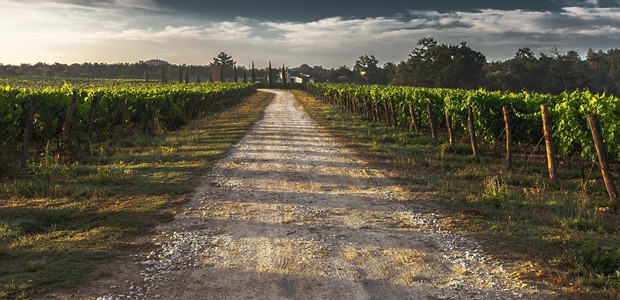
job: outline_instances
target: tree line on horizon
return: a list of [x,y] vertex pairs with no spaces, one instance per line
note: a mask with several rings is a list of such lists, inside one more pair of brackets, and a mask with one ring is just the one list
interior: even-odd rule
[[[488,62],[482,53],[471,48],[464,42],[457,45],[441,44],[432,38],[424,38],[419,40],[407,59],[398,63],[388,62],[379,67],[379,60],[373,55],[363,55],[358,58],[351,68],[346,65],[330,69],[319,66],[310,66],[306,64],[290,68],[291,74],[305,73],[318,82],[396,85],[427,87],[500,90],[517,92],[524,90],[532,92],[557,93],[567,90],[588,89],[593,92],[620,95],[620,49],[600,50],[589,50],[583,60],[576,51],[569,51],[565,54],[561,54],[556,50],[552,56],[541,53],[537,56],[530,48],[519,48],[511,59]],[[108,64],[104,63],[44,64],[0,65],[0,77],[30,76],[81,78],[101,78],[144,79],[187,82],[214,80],[212,69],[216,65],[218,74],[215,78],[222,81],[235,81],[248,80],[249,72],[253,72],[253,77],[258,81],[267,81],[268,67],[258,68],[237,65],[230,55],[220,52],[209,65],[174,65],[158,59],[133,63]]]
[[349,75],[345,67],[337,69],[351,81],[362,83],[370,83],[426,87],[471,89],[482,88],[489,90],[497,90],[518,92],[524,90],[532,92],[551,93],[556,94],[564,91],[583,90],[587,89],[593,92],[620,95],[620,49],[611,49],[605,52],[601,50],[597,51],[590,49],[583,60],[576,51],[569,51],[565,54],[559,54],[557,49],[552,57],[541,52],[537,57],[530,48],[519,48],[512,58],[502,61],[488,62],[482,53],[472,49],[464,42],[457,45],[438,44],[432,37],[419,40],[407,60],[396,64],[389,62],[379,67],[377,58],[368,55],[360,56]]

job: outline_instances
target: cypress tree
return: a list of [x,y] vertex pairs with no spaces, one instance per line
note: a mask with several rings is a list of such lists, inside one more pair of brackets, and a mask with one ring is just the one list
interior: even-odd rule
[[270,88],[272,88],[272,83],[273,79],[272,74],[272,68],[271,61],[269,61],[268,72],[267,76],[268,86]]
[[252,62],[251,69],[251,75],[252,83],[255,83],[256,81],[256,75],[255,71],[254,62]]
[[286,87],[286,71],[285,66],[283,63],[282,70],[282,88],[285,89]]

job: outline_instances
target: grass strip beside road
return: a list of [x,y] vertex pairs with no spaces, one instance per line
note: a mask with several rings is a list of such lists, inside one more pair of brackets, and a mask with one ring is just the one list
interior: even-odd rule
[[306,92],[294,91],[295,96],[311,117],[339,137],[347,145],[371,161],[385,166],[397,172],[413,190],[425,196],[410,201],[427,201],[428,205],[441,209],[454,231],[473,236],[483,244],[488,254],[509,262],[524,282],[542,281],[561,288],[568,299],[620,299],[620,217],[606,209],[607,196],[600,180],[578,178],[580,167],[561,166],[562,184],[551,186],[545,176],[545,158],[528,162],[521,172],[506,171],[503,160],[491,149],[482,148],[483,156],[473,157],[466,140],[450,146],[445,137],[436,146],[430,136],[388,127],[363,117],[353,116],[314,98]]
[[150,136],[130,136],[122,140],[93,148],[91,154],[76,163],[67,163],[53,154],[46,154],[32,163],[27,173],[10,174],[7,178],[0,178],[0,298],[26,299],[35,294],[76,286],[104,259],[138,250],[140,238],[152,231],[157,224],[171,220],[176,207],[186,202],[199,176],[206,173],[215,161],[223,156],[247,131],[260,118],[265,107],[273,99],[274,94],[258,92],[240,104],[221,112],[190,123],[182,130]]

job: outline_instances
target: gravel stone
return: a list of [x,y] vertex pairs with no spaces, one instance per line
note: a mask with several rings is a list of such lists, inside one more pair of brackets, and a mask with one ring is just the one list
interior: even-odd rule
[[96,300],[130,299],[343,299],[542,299],[554,294],[542,286],[522,283],[499,261],[490,258],[475,240],[447,230],[444,217],[431,205],[432,193],[412,192],[406,184],[391,178],[388,171],[369,164],[344,147],[333,137],[309,118],[289,92],[273,90],[278,95],[267,108],[261,121],[205,176],[189,202],[177,213],[174,221],[161,227],[154,243],[158,249],[138,259],[136,265],[142,268],[137,279],[115,286]]

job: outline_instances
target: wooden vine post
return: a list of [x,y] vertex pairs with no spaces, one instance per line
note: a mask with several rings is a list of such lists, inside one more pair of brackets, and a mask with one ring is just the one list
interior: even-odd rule
[[365,103],[364,108],[365,113],[368,118],[373,118],[372,109],[372,104],[368,97],[362,95],[363,103]]
[[600,126],[598,119],[596,115],[589,115],[587,118],[591,130],[592,136],[595,146],[600,168],[606,188],[610,197],[610,206],[615,210],[619,209],[619,197],[617,189],[611,171],[610,163],[609,162],[607,152],[603,142],[602,134]]
[[155,107],[156,105],[155,100],[148,100],[146,108],[146,112],[144,120],[143,119],[142,133],[151,135],[154,134],[155,130],[154,125],[155,111]]
[[388,125],[392,124],[391,123],[391,121],[389,113],[389,106],[388,101],[384,99],[383,104],[385,120],[385,124]]
[[476,156],[478,155],[478,150],[477,139],[476,137],[474,124],[473,111],[471,105],[468,105],[467,109],[468,113],[468,123],[469,135],[472,149],[472,153],[475,157]]
[[89,139],[91,138],[93,130],[94,130],[94,125],[96,117],[97,107],[99,99],[99,97],[94,95],[91,105],[88,124],[87,135]]
[[29,156],[29,147],[30,139],[32,131],[34,117],[35,113],[35,109],[36,101],[34,97],[31,97],[29,105],[26,126],[24,131],[23,138],[22,154],[20,162],[20,167],[25,169],[27,166],[27,160]]
[[453,131],[452,120],[447,109],[444,110],[445,113],[446,125],[448,133],[449,143],[450,145],[454,145],[454,138]]
[[551,123],[547,106],[543,104],[541,107],[541,112],[543,124],[544,136],[545,141],[549,176],[552,184],[557,184],[558,180],[557,171],[557,164],[556,159],[555,150],[553,146]]
[[76,90],[75,92],[74,90],[71,102],[67,109],[66,117],[62,127],[62,139],[63,143],[65,143],[69,140],[70,130],[71,125],[73,118],[73,116],[77,102],[78,95]]
[[509,171],[512,167],[512,136],[510,124],[510,117],[508,109],[505,105],[502,108],[504,123],[505,123],[506,143],[506,166]]
[[389,101],[389,105],[391,114],[392,122],[391,126],[394,128],[395,128],[398,126],[398,122],[393,98],[390,98]]
[[120,115],[120,119],[121,131],[123,135],[126,134],[126,122],[125,122],[127,110],[129,102],[129,100],[130,99],[126,98],[122,101],[122,110]]
[[128,104],[128,99],[126,98],[124,99],[118,99],[117,101],[115,110],[113,114],[112,119],[110,130],[110,139],[113,139],[115,134],[115,130],[117,125],[121,125],[121,128],[124,134],[125,126],[125,115]]
[[434,144],[437,144],[437,130],[434,121],[433,117],[432,108],[431,104],[427,104],[427,109],[429,125],[431,130],[431,134],[433,141]]
[[380,119],[378,111],[377,104],[373,101],[371,102],[371,106],[373,117],[373,121],[376,122],[380,122]]
[[420,127],[419,122],[415,114],[415,112],[412,104],[409,104],[408,109],[409,109],[410,117],[410,130],[415,130],[416,133],[420,133]]

